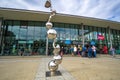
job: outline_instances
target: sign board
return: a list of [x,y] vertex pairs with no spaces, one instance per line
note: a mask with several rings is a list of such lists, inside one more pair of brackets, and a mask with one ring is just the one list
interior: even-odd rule
[[97,35],[97,39],[100,40],[104,40],[105,39],[103,35]]
[[18,41],[19,44],[25,44],[27,42],[25,41]]
[[65,44],[71,44],[71,40],[65,40]]
[[32,45],[33,41],[31,40],[29,41],[27,41],[27,43],[31,43]]
[[31,43],[32,45],[33,41],[18,41],[19,44]]

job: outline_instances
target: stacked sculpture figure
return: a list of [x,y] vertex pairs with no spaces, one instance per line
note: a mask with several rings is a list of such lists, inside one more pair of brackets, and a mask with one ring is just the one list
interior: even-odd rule
[[58,70],[58,65],[62,62],[62,58],[59,54],[60,50],[60,45],[59,44],[55,44],[56,42],[57,34],[56,30],[55,30],[51,27],[53,26],[51,22],[50,21],[52,17],[57,13],[55,12],[57,11],[53,10],[52,11],[51,2],[52,1],[48,0],[47,1],[45,5],[46,8],[50,8],[51,13],[49,17],[48,22],[46,24],[46,28],[48,29],[47,34],[47,38],[49,39],[53,39],[53,46],[54,50],[53,51],[54,55],[53,60],[52,60],[48,63],[48,67],[50,71],[50,76],[55,76],[56,74],[57,68]]
[[53,39],[53,46],[54,50],[53,51],[54,55],[53,60],[52,60],[48,63],[48,67],[51,72],[50,73],[51,76],[54,76],[55,75],[55,71],[58,69],[58,65],[61,63],[62,59],[62,58],[59,54],[60,50],[60,46],[58,43],[56,46],[55,42],[56,43],[57,32],[53,29],[52,28],[52,23],[51,22],[47,22],[46,25],[48,29],[49,26],[48,32],[47,30],[47,35],[48,39]]

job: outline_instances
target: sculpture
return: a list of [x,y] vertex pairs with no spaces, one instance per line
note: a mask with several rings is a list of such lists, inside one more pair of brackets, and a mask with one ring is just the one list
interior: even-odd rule
[[[60,50],[60,46],[58,43],[57,45],[55,44],[57,35],[57,32],[53,29],[48,29],[47,33],[47,37],[50,39],[53,39],[53,44],[54,52],[53,50],[54,55],[53,60],[52,60],[48,63],[48,67],[50,71],[50,75],[53,76],[57,75],[55,73],[58,68],[58,65],[62,62],[62,58],[59,54]],[[53,28],[51,27],[50,26],[51,25],[52,27],[52,24],[48,24],[50,25],[46,25],[48,27],[49,26],[49,28]],[[56,45],[56,46],[55,47],[55,45]]]
[[53,44],[54,52],[53,50],[54,55],[53,60],[51,60],[48,64],[48,68],[50,71],[50,76],[55,76],[56,74],[56,70],[58,69],[58,65],[62,62],[62,58],[59,54],[60,50],[60,45],[59,44],[55,44],[56,42],[57,34],[56,30],[52,29],[52,25],[53,26],[51,22],[50,21],[52,17],[56,14],[56,11],[54,10],[52,10],[51,1],[49,0],[47,0],[45,4],[46,9],[47,8],[50,8],[51,13],[49,17],[48,22],[46,24],[46,28],[48,29],[47,34],[48,39],[53,39]]

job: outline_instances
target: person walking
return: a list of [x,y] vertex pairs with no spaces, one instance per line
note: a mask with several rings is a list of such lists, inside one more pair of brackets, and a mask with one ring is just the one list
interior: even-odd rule
[[19,55],[23,56],[24,54],[24,47],[22,47],[21,50],[21,54]]
[[70,52],[73,57],[74,55],[74,49],[73,45],[71,45]]
[[93,57],[96,57],[96,48],[93,44],[92,49],[93,53]]
[[74,46],[74,55],[78,54],[77,53],[77,48],[75,44]]
[[81,56],[82,52],[82,48],[81,45],[78,45],[78,56]]
[[115,48],[113,47],[111,47],[110,50],[112,56],[115,57]]
[[92,47],[90,45],[88,48],[88,57],[91,58],[92,56]]
[[86,53],[87,55],[86,50],[87,50],[86,46],[83,46],[82,49],[81,55],[82,57],[86,57]]
[[60,55],[63,56],[64,52],[64,47],[61,47],[60,51]]
[[103,50],[102,50],[104,54],[108,54],[108,49],[106,45],[104,45]]

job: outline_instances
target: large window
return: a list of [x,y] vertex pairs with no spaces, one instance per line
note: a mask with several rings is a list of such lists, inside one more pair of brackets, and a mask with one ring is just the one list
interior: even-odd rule
[[[46,40],[47,30],[45,26],[45,22],[35,21],[23,21],[7,20],[5,21],[4,30],[4,54],[11,55],[18,55],[20,48],[23,47],[25,48],[26,53],[37,54],[45,54]],[[101,45],[105,44],[109,46],[110,39],[109,38],[109,32],[107,28],[97,27],[93,26],[83,25],[84,26],[84,30],[82,32],[82,26],[76,24],[58,23],[53,23],[53,27],[57,32],[57,41],[61,42],[60,43],[60,44],[64,44],[66,45],[65,41],[68,40],[72,41],[71,42],[71,44],[82,44],[83,36],[82,38],[82,33],[84,33],[84,36],[85,44],[90,43],[93,39],[96,43],[96,45]],[[117,30],[111,29],[111,33],[110,37],[112,38],[113,45],[118,49],[120,49],[120,30]],[[103,40],[98,40],[97,37],[98,34],[100,34],[104,36],[106,38]],[[52,47],[52,40],[49,40],[49,47]]]
[[113,35],[112,41],[113,45],[114,46],[118,49],[120,49],[120,31],[118,30],[116,30],[112,29],[111,31],[111,35]]
[[69,24],[57,23],[59,24],[54,24],[54,28],[57,32],[57,38],[60,40],[78,40],[78,26],[77,25]]
[[[18,55],[18,54],[20,50],[20,48],[24,47],[27,54],[28,51],[26,50],[30,50],[32,55],[33,54],[35,53],[38,54],[43,54],[45,53],[45,46],[46,32],[46,28],[44,23],[42,22],[25,21],[12,21],[8,20],[10,21],[5,21],[5,28],[4,33],[5,31],[4,35],[5,33],[4,40],[4,55]],[[41,52],[40,50],[39,48],[41,48]],[[44,49],[42,49],[43,47]]]

